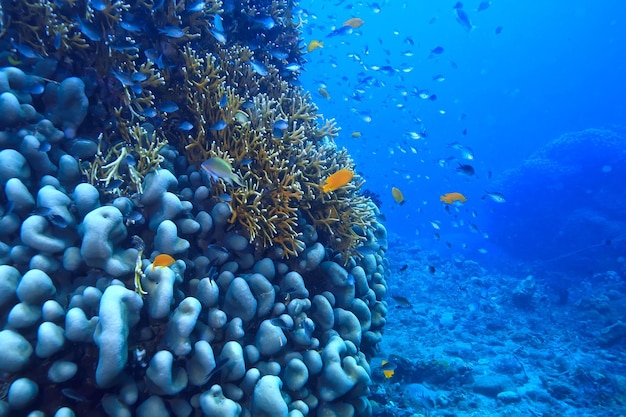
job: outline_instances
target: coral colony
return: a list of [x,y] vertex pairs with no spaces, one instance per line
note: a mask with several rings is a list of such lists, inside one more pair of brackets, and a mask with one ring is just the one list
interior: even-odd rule
[[366,416],[372,413],[369,401],[370,361],[380,342],[386,316],[386,230],[377,220],[378,208],[360,190],[364,180],[355,172],[346,184],[324,193],[324,181],[337,171],[356,169],[348,153],[333,143],[339,131],[333,120],[322,120],[312,99],[296,82],[306,46],[299,38],[302,19],[293,1],[202,1],[93,1],[2,0],[0,40],[0,246],[1,382],[0,416],[292,416]]

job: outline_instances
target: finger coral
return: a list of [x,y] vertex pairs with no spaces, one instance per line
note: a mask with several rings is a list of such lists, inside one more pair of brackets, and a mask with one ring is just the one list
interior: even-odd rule
[[[0,44],[5,50],[0,59],[0,127],[0,255],[5,294],[0,294],[0,347],[20,351],[0,357],[0,367],[9,395],[0,400],[0,408],[23,414],[122,415],[148,415],[156,409],[178,415],[371,415],[369,360],[376,354],[386,320],[386,229],[376,221],[377,207],[361,191],[364,181],[347,151],[334,144],[340,129],[334,120],[322,118],[310,95],[297,85],[299,69],[304,63],[300,30],[304,17],[292,0],[138,0],[118,1],[0,0]],[[324,190],[326,179],[341,171],[354,173]],[[28,391],[17,399],[11,391]]]

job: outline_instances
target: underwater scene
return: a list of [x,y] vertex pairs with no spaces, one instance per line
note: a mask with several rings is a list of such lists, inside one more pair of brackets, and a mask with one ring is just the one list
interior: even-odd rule
[[592,4],[586,1],[411,0],[0,0],[0,417],[97,417],[608,416],[626,416],[626,95],[624,51],[626,4],[616,0]]

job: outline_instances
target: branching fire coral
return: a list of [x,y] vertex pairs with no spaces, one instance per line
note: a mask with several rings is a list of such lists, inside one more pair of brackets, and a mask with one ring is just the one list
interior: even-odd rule
[[[286,257],[296,255],[304,249],[300,231],[303,221],[309,222],[321,233],[328,236],[329,246],[343,254],[346,259],[364,238],[364,232],[374,219],[368,204],[368,198],[358,196],[362,181],[357,174],[354,182],[330,194],[323,194],[320,185],[326,177],[341,168],[355,168],[346,151],[337,151],[333,141],[339,132],[334,120],[322,121],[318,118],[317,108],[307,93],[280,80],[275,68],[269,67],[269,74],[263,77],[254,73],[243,59],[251,54],[247,48],[222,49],[220,58],[207,53],[203,58],[190,49],[185,52],[187,63],[184,74],[187,87],[185,100],[188,113],[197,115],[195,134],[177,133],[179,147],[186,155],[188,160],[197,164],[209,158],[218,157],[229,161],[243,179],[243,186],[232,186],[222,182],[213,183],[214,195],[230,194],[231,198],[232,216],[230,221],[262,248],[278,246]],[[272,88],[264,85],[270,75],[277,79]],[[229,62],[227,67],[220,66],[218,62]],[[231,65],[238,66],[239,70],[229,70]],[[219,128],[212,127],[219,122],[224,122]],[[238,88],[245,85],[251,89]],[[251,90],[258,92],[249,96]]]
[[242,180],[242,185],[227,184],[219,180],[211,184],[213,197],[227,194],[232,209],[231,224],[261,251],[278,248],[285,257],[297,255],[305,248],[301,232],[306,224],[312,225],[332,249],[348,260],[365,237],[374,218],[369,199],[359,194],[363,181],[357,173],[350,183],[326,194],[320,185],[338,169],[356,169],[345,150],[338,150],[333,141],[339,130],[334,120],[322,120],[309,94],[293,84],[299,71],[286,70],[287,64],[303,64],[303,47],[299,37],[302,18],[290,0],[255,1],[241,0],[240,7],[223,9],[220,0],[164,2],[142,0],[89,2],[34,0],[15,2],[1,0],[7,16],[18,13],[23,17],[19,23],[6,22],[7,31],[0,38],[9,39],[17,56],[42,55],[85,75],[86,84],[96,92],[89,103],[111,118],[92,121],[91,128],[100,132],[98,154],[81,165],[87,180],[114,195],[141,193],[143,177],[158,168],[163,159],[160,152],[167,144],[176,147],[189,163],[199,166],[209,158],[218,157],[228,161]]
[[126,126],[121,129],[123,140],[109,147],[106,153],[100,149],[103,143],[102,138],[99,139],[99,149],[93,162],[83,163],[83,173],[92,185],[98,185],[116,195],[129,195],[143,192],[142,185],[144,177],[149,173],[158,169],[164,158],[159,153],[163,147],[167,145],[167,141],[160,139],[152,126],[148,125],[136,125],[130,128]]

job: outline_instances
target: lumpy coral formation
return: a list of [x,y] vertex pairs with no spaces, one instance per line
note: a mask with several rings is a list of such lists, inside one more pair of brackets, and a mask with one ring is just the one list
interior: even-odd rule
[[[381,338],[386,316],[386,230],[376,219],[378,208],[360,191],[364,181],[357,173],[350,183],[325,193],[322,186],[326,178],[341,169],[356,170],[348,153],[333,143],[340,130],[332,119],[323,121],[309,95],[297,85],[297,73],[288,64],[304,64],[299,32],[303,22],[292,1],[218,1],[69,1],[31,0],[22,2],[2,1],[0,72],[0,172],[2,212],[0,218],[0,347],[10,353],[0,356],[0,368],[8,395],[0,399],[0,415],[124,415],[153,416],[156,409],[177,415],[290,415],[369,415],[370,361]],[[238,181],[206,175],[202,163],[219,159]],[[174,258],[165,265],[157,261],[162,253]]]
[[492,239],[513,255],[538,262],[542,270],[568,272],[567,276],[571,277],[607,269],[618,270],[624,267],[619,258],[624,249],[624,237],[626,197],[614,191],[620,189],[625,174],[626,152],[624,148],[625,132],[615,128],[585,130],[564,134],[550,141],[538,150],[519,166],[506,172],[499,181],[498,187],[514,204],[500,205],[490,217]]

